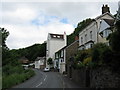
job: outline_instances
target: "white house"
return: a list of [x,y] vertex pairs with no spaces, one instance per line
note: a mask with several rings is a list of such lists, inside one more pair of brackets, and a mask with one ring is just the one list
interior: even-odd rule
[[[48,34],[47,43],[46,55],[46,59],[47,61],[48,59],[48,58],[52,58],[53,61],[55,58],[55,52],[59,50],[65,46],[66,46],[66,42],[67,44],[66,39],[66,33],[62,34],[54,34],[50,33]],[[54,61],[54,67],[56,67],[56,61]],[[48,67],[47,62],[46,60],[46,65],[47,65]]]
[[66,46],[56,52],[55,53],[55,59],[56,63],[55,68],[59,70],[60,73],[66,72],[65,71],[66,59],[65,61],[66,57],[66,50],[64,49],[68,46]]
[[114,21],[114,18],[112,14],[110,14],[110,11],[108,5],[103,6],[105,5],[103,5],[102,10],[102,15],[99,16],[94,19],[93,20],[90,24],[83,29],[79,34],[79,50],[91,48],[93,45],[94,44],[101,42],[106,43],[107,43],[106,37],[111,33],[110,27],[111,27]]
[[35,61],[35,68],[39,69],[43,69],[45,66],[45,57],[37,57]]
[[114,19],[104,19],[102,20],[101,21],[99,32],[99,35],[103,38],[99,40],[102,40],[99,42],[101,42],[105,43],[109,45],[108,39],[107,41],[106,39],[109,35],[109,34],[113,32],[112,29],[114,25]]

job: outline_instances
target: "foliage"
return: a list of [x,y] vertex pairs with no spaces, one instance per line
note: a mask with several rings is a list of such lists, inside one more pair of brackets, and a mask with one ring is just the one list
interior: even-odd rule
[[[119,73],[120,67],[119,68],[120,62],[120,40],[119,42],[120,36],[120,12],[119,12],[118,12],[115,25],[114,28],[114,32],[112,33],[110,38],[109,39],[110,46],[112,50],[112,54],[111,58],[112,56],[112,61],[110,65],[113,67],[113,71],[118,71]],[[119,10],[120,11],[120,7]]]
[[120,36],[120,21],[117,21],[115,27],[115,32],[112,33],[110,39],[109,38],[110,45],[113,51],[120,54],[120,44],[119,40]]
[[[3,89],[7,88],[11,88],[12,86],[20,83],[23,82],[34,75],[35,74],[34,71],[29,69],[29,70],[22,71],[21,73],[16,73],[16,72],[9,75],[5,75],[5,77],[3,74],[3,82],[2,83]],[[20,71],[19,70],[19,72],[20,72]]]
[[2,36],[2,43],[1,41],[2,49],[2,72],[3,70],[2,75],[3,76],[2,79],[3,82],[2,83],[3,89],[12,87],[12,86],[22,82],[34,75],[34,71],[32,70],[24,70],[22,66],[18,61],[18,59],[22,56],[15,50],[9,50],[9,49],[6,44],[6,40],[9,34],[9,33],[6,29],[2,28],[0,28],[0,33]]
[[16,50],[13,50],[21,56],[21,57],[25,57],[29,59],[30,61],[34,61],[37,57],[42,57],[46,55],[46,43],[41,43],[43,44],[35,44],[31,46],[24,48]]
[[87,19],[82,21],[78,23],[77,27],[75,28],[74,32],[67,36],[67,45],[69,45],[74,42],[75,38],[75,36],[78,36],[79,35],[79,31],[80,32],[88,25],[94,20],[89,18]]
[[98,43],[94,45],[92,49],[92,61],[97,63],[102,64],[103,61],[102,56],[105,51],[109,49],[109,48],[106,44],[100,43]]
[[79,69],[85,66],[82,62],[78,62],[75,66],[76,69]]
[[85,65],[89,65],[90,62],[92,62],[92,57],[88,57],[84,59],[83,64]]
[[52,65],[53,63],[52,58],[48,58],[47,63],[49,64],[47,65]]
[[3,42],[0,42],[0,46],[1,44],[4,49],[8,49],[6,45],[6,40],[9,35],[9,33],[5,28],[1,28],[0,26],[0,35],[2,35],[2,38],[0,38],[1,39],[3,40],[0,40],[1,41]]
[[76,61],[82,61],[89,56],[90,56],[91,49],[86,49],[88,50],[82,50],[78,51],[78,52],[75,58]]
[[75,59],[72,66],[74,66],[72,67],[78,69],[85,66],[86,65],[84,61],[86,58],[90,57],[91,53],[91,49],[86,49],[88,50],[82,50],[78,51],[77,56],[76,54]]

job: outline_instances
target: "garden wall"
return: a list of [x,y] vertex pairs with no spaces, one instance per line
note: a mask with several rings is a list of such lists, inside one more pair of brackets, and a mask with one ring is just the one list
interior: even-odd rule
[[86,87],[99,88],[120,88],[120,75],[116,73],[112,72],[110,68],[105,66],[106,67],[99,67],[92,69],[83,68],[79,69],[80,70],[74,69],[72,67],[72,80],[78,84],[82,87]]

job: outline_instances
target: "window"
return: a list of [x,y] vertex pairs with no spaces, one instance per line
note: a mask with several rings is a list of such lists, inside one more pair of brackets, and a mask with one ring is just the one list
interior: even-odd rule
[[108,30],[104,30],[103,32],[103,36],[105,39],[108,35]]
[[61,52],[61,57],[63,57],[63,49]]
[[58,58],[58,53],[56,53],[56,58]]
[[94,47],[93,46],[93,44],[90,44],[90,48]]
[[60,36],[57,36],[57,38],[60,38]]
[[81,37],[81,44],[83,44],[83,37]]
[[53,35],[54,38],[57,36]]
[[90,31],[90,39],[92,39],[92,31]]
[[87,42],[87,34],[85,34],[85,42]]

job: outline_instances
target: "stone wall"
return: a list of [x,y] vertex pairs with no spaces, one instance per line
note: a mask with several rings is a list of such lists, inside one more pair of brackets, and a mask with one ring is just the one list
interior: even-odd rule
[[99,67],[92,69],[90,69],[82,68],[78,70],[74,69],[72,69],[72,80],[78,84],[82,87],[86,87],[97,88],[120,88],[120,74],[119,74],[112,72],[110,68],[105,66],[106,67]]
[[70,72],[71,65],[70,58],[75,56],[77,54],[78,48],[79,45],[78,40],[74,42],[73,43],[66,47],[66,70],[65,70],[68,74],[69,78],[70,76],[70,74],[71,70]]
[[97,68],[96,68],[92,70],[91,71],[90,75],[91,79],[90,77],[91,84],[90,82],[90,87],[103,88],[120,88],[120,75],[114,72],[112,72],[112,70],[108,67],[99,67]]
[[79,70],[75,69],[72,68],[72,80],[78,84],[79,85],[81,86],[79,87],[86,87],[86,72],[85,68]]

